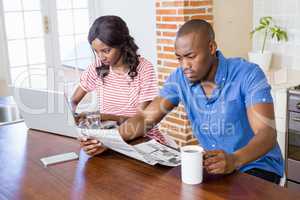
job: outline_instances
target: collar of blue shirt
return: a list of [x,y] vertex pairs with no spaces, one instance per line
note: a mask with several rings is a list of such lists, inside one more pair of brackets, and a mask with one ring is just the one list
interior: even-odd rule
[[218,60],[218,64],[217,71],[215,77],[215,82],[218,87],[219,88],[223,88],[227,78],[228,66],[227,60],[219,50],[216,53]]
[[[214,90],[210,98],[207,99],[207,103],[210,103],[216,100],[219,96],[221,91],[225,84],[227,79],[228,69],[228,63],[226,58],[225,58],[220,50],[219,49],[216,53],[217,59],[218,57],[218,62],[217,71],[215,77],[215,83],[217,86]],[[197,82],[189,85],[192,87],[196,86],[198,86]],[[204,90],[201,90],[201,94],[203,91]]]

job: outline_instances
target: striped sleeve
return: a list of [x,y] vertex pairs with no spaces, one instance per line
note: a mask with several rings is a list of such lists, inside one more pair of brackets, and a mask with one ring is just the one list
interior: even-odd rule
[[89,66],[81,75],[80,78],[80,85],[83,90],[87,92],[93,91],[96,87],[97,78],[98,78],[97,74],[95,69],[96,63],[94,63],[90,65]]
[[140,86],[139,103],[143,103],[144,102],[153,100],[157,95],[158,97],[158,85],[155,71],[153,65],[148,61],[144,59],[141,59],[140,63],[141,67],[139,71],[140,75]]

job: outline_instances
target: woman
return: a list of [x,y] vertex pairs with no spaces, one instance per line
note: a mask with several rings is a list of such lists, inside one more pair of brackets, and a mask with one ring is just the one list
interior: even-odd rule
[[[154,69],[152,64],[144,58],[140,57],[137,53],[138,47],[135,43],[133,38],[130,36],[128,28],[125,22],[119,16],[103,16],[96,19],[89,31],[88,40],[92,47],[96,58],[96,62],[88,67],[88,69],[81,75],[80,82],[72,97],[72,104],[74,111],[82,98],[89,92],[95,90],[97,91],[99,110],[101,114],[101,120],[112,120],[121,123],[130,117],[136,115],[139,111],[144,109],[158,93],[158,88]],[[82,147],[87,154],[93,156],[106,150],[99,141],[82,138],[80,141]],[[165,139],[161,134],[157,128],[153,128],[146,135],[162,143],[166,143]]]

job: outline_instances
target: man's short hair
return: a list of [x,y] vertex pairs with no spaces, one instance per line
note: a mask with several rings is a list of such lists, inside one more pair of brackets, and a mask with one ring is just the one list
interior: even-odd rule
[[215,35],[214,31],[212,27],[207,21],[199,19],[192,19],[183,24],[179,29],[176,37],[178,38],[187,34],[192,33],[201,33],[207,36],[208,40],[214,41],[215,39]]

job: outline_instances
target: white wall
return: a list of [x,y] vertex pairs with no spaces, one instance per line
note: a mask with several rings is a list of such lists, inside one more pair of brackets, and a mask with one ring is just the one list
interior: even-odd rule
[[127,23],[130,33],[134,38],[137,44],[140,48],[139,53],[144,57],[151,61],[154,66],[156,66],[157,59],[156,52],[156,28],[155,5],[155,0],[100,0],[96,2],[95,6],[97,6],[96,13],[98,16],[105,15],[118,15]]
[[[254,26],[256,26],[259,22],[260,17],[265,16],[272,16],[276,23],[283,28],[288,32],[289,42],[278,43],[273,40],[268,40],[266,45],[266,49],[270,50],[274,53],[273,55],[272,68],[285,68],[298,71],[300,70],[300,25],[299,21],[300,13],[300,0],[254,0],[253,18]],[[262,43],[262,35],[256,35],[259,37],[254,37],[253,44],[253,49],[256,50],[261,49]]]
[[214,28],[216,35],[216,40],[218,44],[219,49],[223,52],[225,56],[232,57],[242,57],[247,58],[247,53],[251,50],[252,46],[252,42],[249,33],[252,28],[252,8],[253,0],[232,0],[228,1],[222,0],[213,0],[213,20]]

